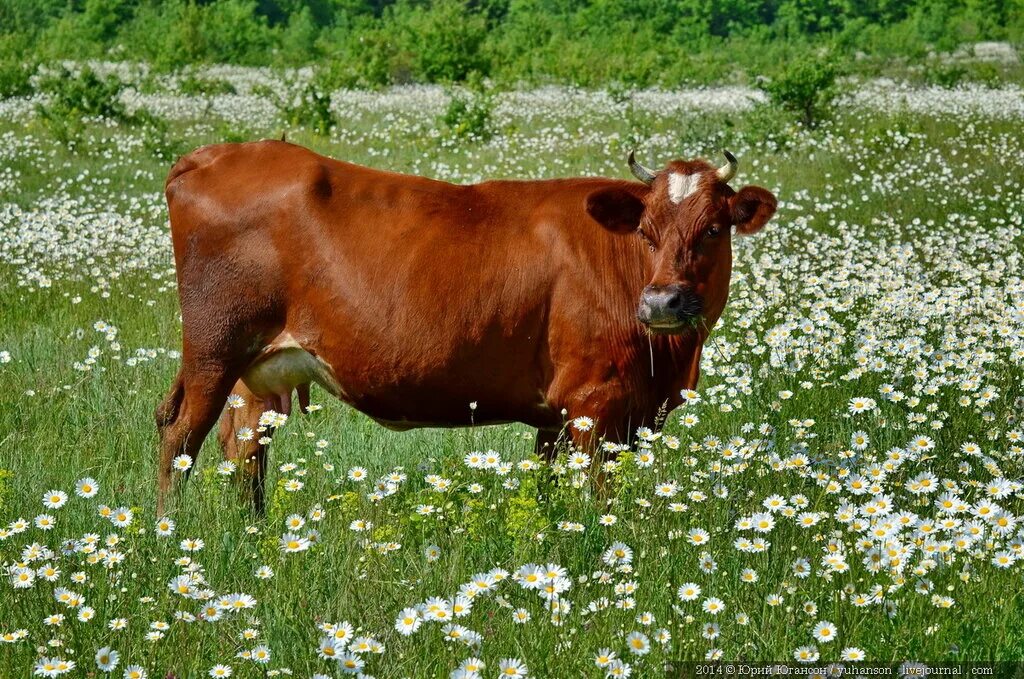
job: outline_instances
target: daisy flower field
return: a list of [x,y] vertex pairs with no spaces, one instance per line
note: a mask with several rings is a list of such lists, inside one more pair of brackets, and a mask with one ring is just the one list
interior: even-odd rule
[[[1024,144],[1024,91],[1015,86],[922,87],[882,80],[851,82],[833,120],[809,130],[771,113],[758,91],[739,86],[618,93],[555,87],[497,93],[488,137],[452,137],[440,120],[452,93],[433,86],[325,93],[337,125],[324,133],[293,122],[284,103],[308,90],[309,72],[213,66],[187,76],[224,84],[209,95],[183,89],[184,74],[153,73],[145,64],[99,62],[89,68],[120,83],[119,103],[142,123],[85,115],[71,135],[44,120],[47,92],[0,100],[0,603],[0,677],[303,677],[678,677],[691,662],[743,659],[813,665],[1024,659]],[[496,177],[625,176],[629,149],[660,163],[732,150],[741,160],[741,181],[769,187],[780,199],[779,215],[756,237],[735,239],[730,303],[704,350],[701,381],[657,431],[639,431],[635,445],[595,456],[563,446],[553,463],[533,456],[533,431],[519,425],[394,433],[315,389],[310,413],[265,413],[258,428],[235,432],[244,441],[273,431],[266,517],[253,516],[238,497],[236,463],[222,461],[213,436],[198,459],[176,458],[175,473],[192,475],[171,516],[155,514],[156,436],[152,412],[180,362],[180,323],[162,184],[174,155],[213,141],[281,137],[352,162],[462,183]],[[601,466],[606,492],[596,493],[589,474]],[[564,424],[585,431],[595,422],[582,415]]]

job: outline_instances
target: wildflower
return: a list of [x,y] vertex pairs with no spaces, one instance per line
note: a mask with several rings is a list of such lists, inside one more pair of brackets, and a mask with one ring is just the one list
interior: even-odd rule
[[118,652],[113,650],[109,647],[102,647],[96,652],[95,661],[98,669],[104,672],[111,672],[116,668],[120,660],[120,656]]
[[401,611],[396,619],[395,628],[401,635],[408,636],[417,631],[422,623],[422,619],[418,611],[413,608],[406,608]]
[[337,658],[338,666],[344,674],[359,674],[365,665],[365,661],[357,655],[349,652],[339,654]]
[[661,497],[671,497],[675,495],[677,491],[677,484],[671,481],[656,485],[655,490],[655,495]]
[[112,524],[117,527],[122,528],[130,526],[133,520],[134,514],[129,508],[121,507],[120,508],[113,510],[109,518]]
[[605,648],[598,651],[595,656],[594,661],[595,665],[600,668],[606,668],[617,659],[617,655],[610,649]]
[[519,679],[528,676],[528,670],[526,665],[520,659],[506,658],[499,661],[499,676],[505,679]]
[[815,662],[819,659],[819,654],[816,648],[812,646],[800,646],[794,652],[794,658],[797,662],[804,663],[810,663]]
[[462,662],[459,667],[459,669],[468,674],[476,673],[477,674],[481,672],[485,667],[484,661],[475,657],[470,657]]
[[866,397],[855,397],[850,400],[848,407],[850,413],[854,414],[858,414],[872,410],[876,407],[876,403],[873,399]]
[[64,506],[68,499],[67,493],[59,490],[49,490],[43,497],[43,505],[50,509],[58,509]]
[[835,625],[827,621],[821,621],[813,628],[813,635],[817,641],[824,643],[831,642],[835,638],[837,631]]
[[217,679],[232,676],[232,667],[221,664],[217,664],[208,671],[209,676]]
[[575,470],[580,470],[588,468],[592,462],[590,456],[585,453],[579,452],[575,452],[570,455],[567,464],[567,468]]
[[646,655],[650,650],[650,642],[648,637],[640,631],[635,631],[626,636],[626,642],[629,649],[634,655]]
[[45,677],[56,677],[69,672],[76,667],[75,661],[66,660],[56,657],[49,658],[45,657],[39,659],[34,668],[34,674]]
[[706,530],[699,528],[695,528],[690,530],[687,537],[689,542],[694,545],[699,545],[706,544],[710,538],[710,534]]
[[692,601],[698,598],[702,591],[700,586],[695,583],[687,583],[678,587],[677,594],[680,599],[685,602]]
[[305,537],[301,537],[291,532],[287,532],[280,537],[279,544],[282,551],[288,553],[300,552],[309,549],[311,543],[309,539]]
[[[591,430],[594,426],[594,422],[592,418],[586,416],[582,416],[574,419],[572,422],[573,427],[579,431],[584,432]],[[508,675],[512,677],[517,675]]]
[[189,470],[193,465],[193,459],[190,455],[182,454],[172,458],[172,468],[178,472],[183,473]]

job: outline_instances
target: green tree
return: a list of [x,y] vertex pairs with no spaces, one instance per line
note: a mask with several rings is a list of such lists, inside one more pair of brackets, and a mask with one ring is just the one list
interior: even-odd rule
[[838,94],[836,83],[839,70],[831,56],[809,55],[793,61],[776,77],[762,87],[773,104],[797,114],[802,123],[808,126],[814,126],[831,113],[833,103]]
[[466,80],[471,73],[488,74],[490,63],[484,51],[484,43],[487,36],[487,24],[485,16],[472,10],[465,0],[438,0],[431,5],[413,8],[408,14],[396,12],[396,18],[404,23],[404,32],[413,56],[415,75],[421,80],[432,82],[458,82]]

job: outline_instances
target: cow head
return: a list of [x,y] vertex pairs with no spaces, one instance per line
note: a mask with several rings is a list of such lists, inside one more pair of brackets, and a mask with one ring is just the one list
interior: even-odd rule
[[726,150],[727,164],[717,168],[702,160],[670,162],[663,171],[653,172],[636,162],[632,152],[629,157],[630,171],[648,187],[636,190],[619,187],[600,189],[587,196],[587,212],[600,224],[616,233],[635,233],[649,245],[651,277],[640,294],[636,316],[651,332],[666,334],[679,334],[699,323],[705,313],[717,318],[725,302],[731,268],[731,229],[741,234],[752,234],[760,230],[776,211],[776,197],[763,188],[748,185],[736,191],[727,184],[737,173],[737,159]]

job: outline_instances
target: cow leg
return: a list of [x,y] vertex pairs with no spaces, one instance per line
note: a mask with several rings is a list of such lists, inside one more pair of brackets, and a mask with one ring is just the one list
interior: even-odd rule
[[[592,456],[591,476],[597,498],[603,502],[608,499],[610,490],[603,464],[606,458],[614,458],[614,453],[606,453],[600,445],[605,442],[616,443],[630,442],[630,428],[632,423],[625,405],[625,392],[617,382],[585,385],[576,392],[581,396],[569,400],[567,409],[570,420],[569,431],[574,447]],[[588,428],[579,428],[572,423],[573,419],[583,416],[590,417],[594,424]]]
[[191,458],[194,466],[202,443],[213,426],[221,412],[234,380],[227,367],[214,361],[190,361],[186,358],[167,395],[158,407],[155,414],[160,438],[160,448],[158,464],[157,514],[163,515],[167,496],[172,487],[176,487],[172,463],[176,456],[184,454]]
[[[265,410],[274,409],[273,404],[269,406],[255,395],[239,380],[232,390],[232,394],[240,396],[244,400],[244,404],[236,408],[226,407],[219,421],[218,438],[224,459],[235,463],[236,467],[234,478],[242,500],[258,515],[263,515],[265,508],[265,484],[268,446],[258,442],[261,437],[270,435],[271,429],[263,433],[257,432],[259,418]],[[250,440],[245,441],[238,439],[238,433],[244,426],[249,428],[255,433]]]
[[307,414],[310,403],[310,383],[297,385],[296,390],[297,396],[299,403],[299,409],[301,414]]

